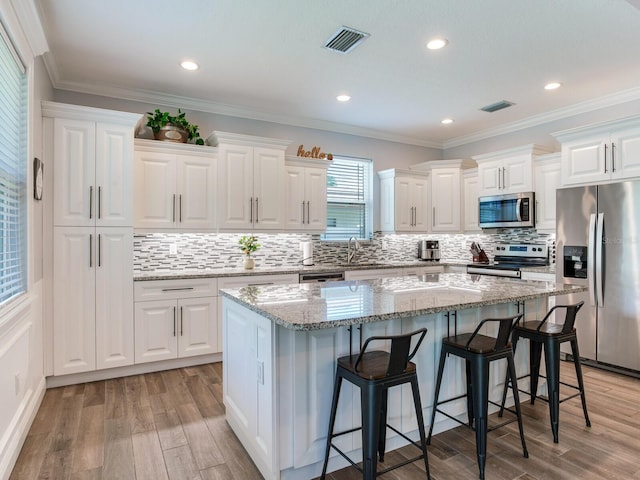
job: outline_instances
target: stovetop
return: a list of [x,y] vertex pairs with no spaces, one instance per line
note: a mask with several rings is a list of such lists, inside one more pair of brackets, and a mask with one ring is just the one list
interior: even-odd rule
[[546,244],[497,244],[494,250],[494,261],[487,264],[475,263],[467,265],[471,267],[479,267],[487,269],[506,270],[516,271],[523,267],[540,266],[544,266],[548,265],[548,248]]

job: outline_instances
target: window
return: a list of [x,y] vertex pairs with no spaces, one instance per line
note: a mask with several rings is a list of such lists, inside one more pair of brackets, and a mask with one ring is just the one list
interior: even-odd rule
[[27,136],[27,78],[21,62],[0,27],[0,103],[0,305],[26,291],[26,219],[27,213],[26,204]]
[[323,240],[346,240],[353,236],[359,239],[370,239],[372,234],[372,164],[371,160],[343,157],[334,156],[327,172],[327,228]]

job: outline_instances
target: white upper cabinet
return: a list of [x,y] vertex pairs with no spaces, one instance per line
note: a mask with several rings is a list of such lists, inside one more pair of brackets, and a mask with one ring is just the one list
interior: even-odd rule
[[141,115],[42,101],[43,120],[47,146],[53,153],[52,171],[54,188],[53,225],[58,226],[131,226],[133,222],[133,140],[135,124]]
[[538,155],[550,153],[551,150],[532,144],[526,146],[479,155],[471,157],[478,163],[478,172],[480,192],[480,196],[514,193],[533,191],[533,158]]
[[536,213],[536,230],[544,230],[555,231],[556,226],[555,222],[556,218],[556,191],[561,185],[561,168],[560,159],[561,155],[559,152],[551,154],[540,156],[535,159],[534,166]]
[[134,168],[135,186],[135,216],[134,227],[142,229],[156,229],[160,230],[173,229],[185,230],[189,229],[210,230],[215,229],[216,180],[217,150],[211,147],[137,139],[135,143],[135,164]]
[[479,226],[478,211],[479,183],[478,172],[477,168],[474,168],[463,171],[462,176],[462,187],[464,200],[463,211],[463,216],[464,220],[463,225],[465,232],[476,232],[481,231]]
[[215,131],[210,139],[219,145],[219,174],[218,217],[220,229],[241,231],[252,230],[283,230],[285,226],[285,172],[284,151],[290,142]]
[[390,169],[378,172],[380,180],[380,227],[383,232],[427,232],[429,223],[428,196],[429,179],[426,173],[394,169]]
[[602,183],[632,178],[640,176],[640,116],[633,116],[613,121],[559,132],[552,134],[562,143],[561,178],[563,186]]
[[285,169],[286,173],[285,188],[285,226],[288,231],[305,231],[324,232],[326,228],[327,202],[327,160],[322,162],[289,157],[286,161]]

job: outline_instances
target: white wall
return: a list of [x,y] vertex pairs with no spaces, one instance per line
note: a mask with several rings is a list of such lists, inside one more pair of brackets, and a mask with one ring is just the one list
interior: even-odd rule
[[28,293],[19,306],[9,311],[0,311],[0,480],[8,478],[42,398],[45,387],[43,368],[43,209],[52,192],[44,192],[44,200],[38,203],[34,200],[30,189],[32,176],[32,159],[37,156],[45,161],[45,175],[51,173],[51,167],[43,157],[40,100],[53,98],[53,91],[42,61],[38,57],[28,70],[32,80],[29,97],[30,103],[28,173],[27,181],[28,189],[28,269],[29,273]]

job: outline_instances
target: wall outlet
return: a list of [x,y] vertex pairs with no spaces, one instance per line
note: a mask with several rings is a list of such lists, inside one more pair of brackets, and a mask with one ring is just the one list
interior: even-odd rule
[[175,243],[171,243],[169,247],[169,254],[172,255],[177,255],[177,244]]
[[460,247],[463,250],[467,248],[467,245],[465,240],[461,240]]

